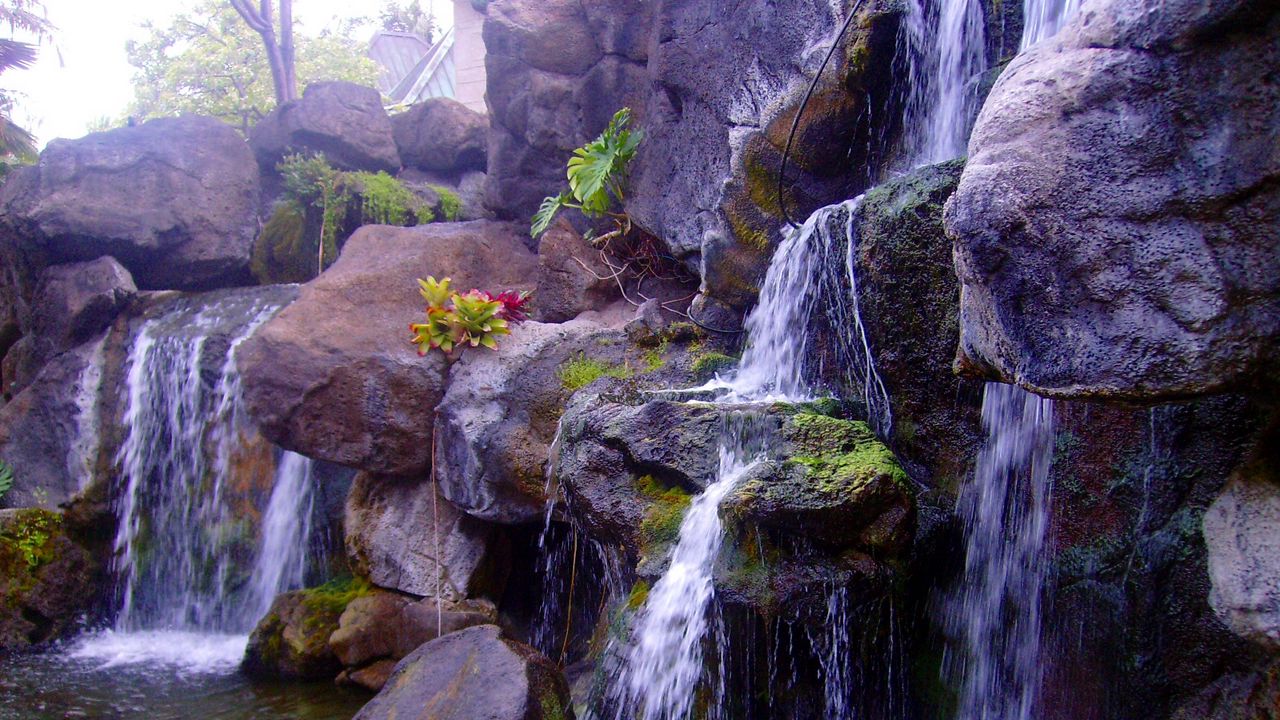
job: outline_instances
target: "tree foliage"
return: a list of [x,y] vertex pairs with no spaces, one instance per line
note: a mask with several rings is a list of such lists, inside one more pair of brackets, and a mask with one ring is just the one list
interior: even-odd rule
[[[166,25],[145,24],[146,38],[126,43],[129,62],[136,68],[133,81],[135,97],[128,113],[141,118],[176,115],[185,113],[209,115],[225,120],[245,132],[276,106],[276,93],[266,47],[259,36],[225,0],[204,0],[191,11],[178,14]],[[378,73],[377,65],[365,56],[355,40],[324,33],[317,37],[296,35],[296,76],[301,84],[325,80],[345,80],[372,86]]]
[[[12,121],[12,112],[15,102],[14,94],[0,89],[0,163],[4,169],[14,162],[32,162],[37,154],[35,137],[29,132]],[[3,0],[0,4],[0,26],[7,23],[10,33],[23,32],[33,35],[39,40],[50,37],[53,27],[44,16],[44,4],[39,0]],[[35,61],[38,49],[33,44],[8,38],[0,40],[0,73],[10,70],[29,68]]]
[[413,0],[403,6],[393,1],[387,2],[379,13],[378,22],[384,30],[418,34],[433,43],[437,28],[435,17],[422,7],[421,0]]

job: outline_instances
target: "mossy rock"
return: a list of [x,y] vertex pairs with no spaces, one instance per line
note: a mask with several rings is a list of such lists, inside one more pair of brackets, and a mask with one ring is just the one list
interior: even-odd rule
[[724,512],[732,519],[751,522],[796,533],[837,548],[855,548],[880,556],[894,556],[909,546],[915,524],[914,492],[908,478],[888,448],[876,438],[866,422],[845,420],[810,412],[798,412],[784,417],[781,430],[785,449],[784,460],[759,466],[725,501]]
[[95,595],[94,580],[94,565],[88,552],[68,537],[62,513],[36,508],[0,511],[0,650],[21,648],[54,639],[71,632]]
[[372,593],[372,586],[362,579],[343,578],[318,587],[284,593],[276,598],[266,616],[260,621],[250,637],[242,668],[248,675],[267,678],[318,679],[333,678],[342,668],[340,661],[329,645],[329,638],[338,627],[341,614],[352,600]]

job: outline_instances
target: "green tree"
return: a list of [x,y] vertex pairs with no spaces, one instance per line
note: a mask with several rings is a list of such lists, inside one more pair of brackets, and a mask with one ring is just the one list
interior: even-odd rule
[[394,1],[386,3],[380,12],[378,20],[384,30],[419,34],[433,43],[436,30],[436,22],[434,16],[422,7],[420,0],[414,0],[402,6]]
[[[135,96],[128,113],[141,118],[193,113],[218,117],[246,131],[276,106],[275,86],[265,45],[234,9],[221,0],[204,0],[193,11],[179,14],[163,27],[146,24],[147,38],[125,45],[129,61],[136,69],[133,79]],[[320,37],[296,36],[296,74],[302,84],[324,80],[345,80],[372,86],[379,70],[353,39],[323,33]]]
[[[11,92],[0,89],[0,166],[7,169],[12,163],[32,161],[36,157],[35,137],[11,120],[15,99]],[[24,32],[35,36],[38,41],[48,38],[53,28],[44,15],[44,5],[38,0],[3,0],[0,4],[0,24],[8,24],[10,33]],[[0,39],[0,73],[13,69],[23,69],[28,67],[36,60],[37,50],[34,44],[10,39]]]

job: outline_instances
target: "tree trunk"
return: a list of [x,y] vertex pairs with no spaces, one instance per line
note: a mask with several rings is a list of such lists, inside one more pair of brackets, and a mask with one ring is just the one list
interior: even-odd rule
[[258,33],[262,38],[270,67],[277,104],[281,105],[297,97],[292,26],[292,0],[280,0],[280,28],[278,41],[273,21],[273,0],[261,0],[257,9],[250,5],[249,0],[230,0],[231,5],[251,29]]

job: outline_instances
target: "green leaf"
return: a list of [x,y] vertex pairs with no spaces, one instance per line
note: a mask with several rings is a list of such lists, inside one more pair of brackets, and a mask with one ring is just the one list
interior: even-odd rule
[[6,463],[0,460],[0,497],[3,497],[12,487],[14,480],[12,468]]
[[531,237],[536,238],[546,231],[556,214],[568,199],[564,192],[559,195],[545,198],[533,218],[531,226]]
[[605,183],[613,171],[615,156],[609,147],[597,148],[584,147],[575,150],[567,165],[567,174],[572,194],[589,214],[599,214],[608,210],[610,202]]

